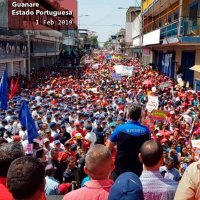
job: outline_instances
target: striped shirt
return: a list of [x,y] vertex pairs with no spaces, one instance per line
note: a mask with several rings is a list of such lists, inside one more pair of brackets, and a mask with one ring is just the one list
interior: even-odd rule
[[158,171],[145,171],[145,169],[142,173],[142,174],[140,177],[141,183],[142,181],[144,196],[144,200],[173,200],[178,185],[175,181],[163,178],[160,172]]

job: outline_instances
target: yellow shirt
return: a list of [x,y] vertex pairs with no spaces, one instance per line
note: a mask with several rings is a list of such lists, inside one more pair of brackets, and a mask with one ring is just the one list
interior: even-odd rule
[[188,167],[183,175],[183,176],[180,182],[176,192],[174,200],[200,200],[200,161],[193,163]]

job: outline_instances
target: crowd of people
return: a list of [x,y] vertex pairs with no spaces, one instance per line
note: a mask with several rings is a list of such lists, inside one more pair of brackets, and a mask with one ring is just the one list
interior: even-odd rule
[[[200,199],[199,188],[200,163],[196,162],[199,158],[199,149],[193,145],[193,141],[197,141],[200,137],[200,92],[195,92],[188,86],[183,84],[178,80],[172,80],[147,65],[142,64],[138,59],[130,58],[125,58],[120,55],[98,51],[85,58],[85,67],[77,70],[75,75],[72,69],[46,69],[32,75],[31,80],[19,90],[17,95],[8,102],[8,109],[0,112],[0,200],[28,200],[45,199],[50,195],[64,195],[63,200],[94,200],[101,199],[118,200],[123,199],[144,200],[173,200]],[[32,144],[28,144],[28,130],[21,125],[18,117],[23,101],[28,102],[29,109],[38,131],[38,137],[34,139]],[[147,108],[149,95],[158,97],[157,110],[165,113],[165,118],[155,119]],[[122,76],[119,80],[113,79],[114,65],[133,66],[133,76]]]

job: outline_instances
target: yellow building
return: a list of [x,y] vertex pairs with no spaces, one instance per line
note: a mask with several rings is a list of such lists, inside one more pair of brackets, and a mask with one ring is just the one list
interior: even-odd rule
[[173,79],[176,79],[177,75],[177,71],[179,74],[183,70],[183,78],[185,81],[190,83],[190,85],[199,90],[198,86],[200,82],[200,72],[190,70],[191,67],[195,65],[199,65],[199,66],[195,68],[200,70],[200,1],[198,0],[142,0],[143,26],[143,59],[147,62],[152,63],[163,73],[169,76]]

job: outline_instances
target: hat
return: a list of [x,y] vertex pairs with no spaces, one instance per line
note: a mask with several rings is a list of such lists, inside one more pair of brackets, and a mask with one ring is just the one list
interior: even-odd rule
[[81,126],[80,121],[79,123],[78,121],[73,124],[76,126]]
[[163,168],[161,167],[159,171],[161,172],[159,173],[166,173],[167,171]]
[[76,139],[81,139],[82,138],[82,134],[80,133],[76,133],[75,136]]
[[55,140],[54,143],[54,145],[60,144],[60,141],[59,140]]
[[51,119],[52,118],[51,115],[47,115],[46,118],[47,119]]
[[159,133],[156,134],[157,137],[162,137],[163,135],[163,134],[159,132]]
[[168,142],[168,140],[164,138],[164,139],[161,140],[161,144],[165,144],[164,143]]
[[47,133],[51,133],[51,130],[49,129],[45,129],[44,133],[47,134]]
[[92,126],[86,126],[85,129],[89,131],[92,131]]
[[18,135],[14,135],[13,137],[13,141],[18,142],[22,141],[21,140],[21,137]]
[[170,111],[170,114],[173,115],[176,113],[174,111]]
[[100,125],[102,123],[100,121],[96,121],[96,125]]
[[41,143],[40,144],[40,140],[36,139],[33,139],[33,143],[36,143],[40,145]]
[[52,128],[56,126],[56,124],[57,123],[53,122],[51,123],[50,124],[50,128]]
[[108,200],[134,200],[132,199],[142,200],[144,199],[143,190],[141,182],[137,175],[131,172],[128,172],[121,174],[117,179],[111,189],[109,195]]
[[58,188],[59,191],[61,195],[65,195],[68,191],[71,186],[71,184],[69,183],[63,183],[59,185]]
[[77,149],[77,144],[72,144],[70,150],[72,151],[76,151]]
[[51,164],[49,164],[45,167],[45,171],[54,169],[54,170],[58,169]]
[[47,138],[46,137],[43,141],[43,143],[49,142],[51,141]]
[[115,127],[116,126],[115,122],[112,122],[108,125],[111,127]]

